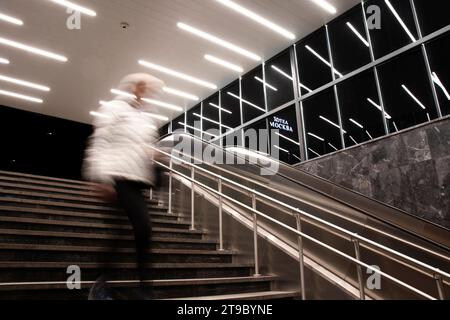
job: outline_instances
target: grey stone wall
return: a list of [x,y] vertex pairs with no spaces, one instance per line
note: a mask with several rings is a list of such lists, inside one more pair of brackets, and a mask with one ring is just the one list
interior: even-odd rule
[[365,195],[450,229],[450,117],[445,119],[415,128],[402,133],[390,136],[353,148],[336,153],[325,157],[300,164],[299,168]]

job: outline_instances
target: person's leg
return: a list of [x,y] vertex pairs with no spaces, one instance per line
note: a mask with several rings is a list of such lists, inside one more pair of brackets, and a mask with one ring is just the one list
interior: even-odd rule
[[145,263],[151,263],[151,255],[147,252],[150,247],[151,229],[151,222],[149,217],[147,203],[142,194],[142,185],[133,181],[116,180],[117,203],[125,211],[129,218],[133,228],[135,240],[137,262],[138,266],[139,279],[141,282],[141,286],[143,285],[142,281],[145,280]]

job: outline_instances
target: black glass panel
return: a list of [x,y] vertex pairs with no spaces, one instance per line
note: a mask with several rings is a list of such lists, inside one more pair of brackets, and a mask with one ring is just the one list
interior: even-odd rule
[[312,159],[338,150],[342,148],[341,136],[339,122],[335,97],[333,89],[329,89],[312,97],[303,102],[303,111],[304,119],[306,144],[308,159]]
[[172,132],[174,132],[178,130],[185,130],[185,113],[184,113],[172,121]]
[[159,136],[161,137],[167,135],[169,132],[169,124],[167,124],[165,125],[159,129]]
[[244,144],[245,148],[253,150],[262,152],[263,153],[268,154],[269,146],[269,134],[267,128],[267,122],[265,118],[249,126],[244,129]]
[[429,34],[440,29],[449,25],[450,23],[450,1],[446,0],[439,0],[435,1],[425,0],[414,0],[416,10],[420,24],[421,29],[424,36]]
[[243,146],[242,139],[242,130],[237,130],[226,136],[222,139],[223,147],[225,148],[230,147],[234,147],[236,146],[241,147]]
[[291,61],[291,51],[288,50],[269,61],[265,65],[266,89],[268,108],[270,110],[292,101],[294,98],[294,92],[293,75]]
[[329,34],[334,66],[337,71],[342,74],[347,74],[371,62],[369,43],[368,40],[365,26],[363,13],[361,5],[357,5],[352,9],[338,18],[328,25]]
[[422,52],[420,48],[417,48],[392,60],[379,67],[379,73],[381,85],[390,132],[395,132],[436,118],[437,114],[428,77]]
[[374,72],[370,70],[348,80],[338,85],[338,89],[339,103],[341,112],[341,116],[344,132],[345,145],[348,147],[374,139],[381,136],[385,135],[384,125],[382,115],[383,115],[379,100],[378,93],[376,85]]
[[313,90],[318,88],[332,81],[331,67],[330,62],[325,28],[321,28],[305,39],[297,43],[296,47],[300,82],[301,91],[303,95],[309,93]]
[[[222,109],[221,113],[222,127],[222,132],[225,129],[229,130],[229,128],[235,128],[241,125],[240,101],[235,97],[239,97],[239,81],[235,81],[235,82],[225,88],[221,92],[221,105]],[[234,97],[230,95],[231,93]]]
[[433,80],[439,101],[441,110],[443,115],[450,115],[450,58],[450,32],[439,38],[426,45],[432,74]]
[[203,103],[203,112],[202,119],[203,123],[204,139],[209,139],[214,138],[220,135],[220,121],[219,115],[220,111],[219,98],[219,93],[217,93],[207,99]]
[[262,66],[260,66],[255,69],[247,74],[242,78],[242,104],[244,123],[248,122],[261,115],[265,113],[265,108],[264,87],[262,81],[263,77]]
[[186,118],[187,124],[186,128],[188,132],[199,137],[201,137],[202,124],[199,115],[201,115],[201,105],[199,104],[188,111],[187,114]]
[[[372,43],[374,50],[375,57],[379,58],[413,42],[417,41],[418,36],[409,0],[371,0],[365,2],[365,6],[366,12],[369,11],[367,15],[369,31],[371,36]],[[375,7],[375,11],[370,10]],[[376,11],[378,7],[380,10]]]
[[298,132],[296,111],[295,106],[291,106],[269,117],[268,118],[269,128],[271,132],[270,134],[271,140],[271,156],[289,164],[295,164],[301,162],[299,137]]

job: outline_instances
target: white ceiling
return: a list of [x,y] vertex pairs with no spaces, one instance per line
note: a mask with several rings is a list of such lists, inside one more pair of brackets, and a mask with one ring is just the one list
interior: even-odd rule
[[[0,45],[0,56],[10,59],[10,65],[0,65],[0,73],[9,76],[49,86],[52,91],[47,93],[0,82],[0,89],[7,90],[42,98],[44,104],[36,104],[0,96],[0,104],[62,118],[87,123],[91,123],[90,111],[98,108],[98,101],[112,99],[110,91],[125,74],[137,72],[148,72],[163,79],[167,86],[195,94],[203,99],[216,91],[208,89],[138,66],[138,60],[142,59],[172,68],[216,84],[220,88],[237,78],[238,74],[204,60],[203,55],[208,53],[236,63],[248,71],[255,67],[258,63],[189,34],[177,28],[177,22],[184,22],[209,32],[258,54],[264,59],[268,59],[335,17],[317,6],[309,0],[235,0],[240,4],[277,23],[296,34],[297,40],[291,41],[242,16],[213,0],[78,0],[74,2],[97,11],[97,17],[82,16],[81,30],[68,30],[66,26],[68,15],[65,8],[46,0],[1,0],[0,11],[23,20],[24,26],[17,26],[0,21],[0,36],[51,51],[68,57],[69,62],[63,63]],[[329,0],[338,10],[338,15],[357,4],[360,0]],[[162,100],[190,109],[195,103],[165,94]],[[173,118],[179,115],[165,110],[155,110]],[[119,28],[122,21],[130,23],[130,28],[126,30]]]

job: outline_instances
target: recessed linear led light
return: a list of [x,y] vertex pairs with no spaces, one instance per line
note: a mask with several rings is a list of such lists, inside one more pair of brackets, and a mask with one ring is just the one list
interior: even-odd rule
[[207,55],[204,56],[205,59],[218,65],[222,66],[226,68],[237,72],[241,73],[245,70],[243,68],[234,64],[224,60],[207,54]]
[[338,151],[338,150],[335,146],[330,143],[327,144],[331,147],[336,151]]
[[437,84],[442,90],[449,101],[450,101],[450,95],[446,88],[435,72],[432,72],[432,76],[433,82]]
[[371,134],[366,130],[367,131],[365,131],[367,135],[368,135],[371,140],[373,140],[373,138]]
[[183,23],[179,22],[177,25],[180,29],[184,30],[200,37],[211,42],[228,49],[258,62],[262,60],[261,57],[249,51],[231,43],[198,29]]
[[301,162],[302,162],[302,158],[301,160],[297,155],[293,154],[291,155],[293,156],[299,160]]
[[308,132],[308,136],[309,135],[323,142],[326,140],[324,139],[323,138],[316,135],[312,133]]
[[190,100],[197,101],[199,100],[199,97],[196,96],[179,90],[167,87],[164,87],[163,90],[164,92],[177,96],[185,98]]
[[242,99],[234,94],[230,92],[227,92],[227,94],[247,104],[250,106],[251,106],[263,112],[266,112],[266,110],[244,99]]
[[364,129],[364,126],[359,123],[353,119],[349,118],[351,119],[348,120],[357,126],[362,129]]
[[67,62],[68,60],[66,57],[37,48],[30,46],[14,41],[4,38],[0,37],[0,44],[6,45],[12,47],[32,53],[56,60],[64,62]]
[[168,109],[180,112],[184,111],[184,109],[182,107],[178,106],[154,99],[142,98],[142,101]]
[[293,33],[272,22],[265,18],[253,12],[248,9],[237,4],[229,0],[216,0],[216,1],[239,13],[264,26],[293,41],[297,37]]
[[203,119],[210,122],[224,127],[228,129],[232,129],[231,127],[221,124],[219,124],[221,123],[214,120],[208,118],[200,115],[196,113],[193,113],[193,115],[200,118],[201,119]]
[[430,114],[428,112],[427,115],[428,121],[431,121]]
[[337,13],[337,9],[329,3],[327,1],[323,0],[310,0],[315,3],[323,9],[328,12],[332,14],[336,14]]
[[290,152],[287,150],[280,147],[276,145],[274,145],[272,146],[279,150],[289,154]]
[[364,44],[365,46],[370,47],[370,45],[369,43],[359,32],[350,22],[347,22],[346,24],[353,32]]
[[63,0],[50,0],[53,2],[61,5],[74,10],[74,11],[83,13],[84,14],[95,17],[97,15],[95,11],[92,10],[81,6],[69,1]]
[[426,110],[426,108],[423,104],[405,85],[402,85],[402,87],[413,99],[423,110]]
[[[324,58],[318,53],[313,49],[310,46],[306,45],[306,49],[308,50],[329,67],[331,68],[331,64]],[[343,77],[343,75],[335,69],[334,68],[333,72],[339,76],[339,77]]]
[[17,25],[22,26],[24,24],[21,20],[5,14],[1,13],[0,14],[0,20],[4,21]]
[[2,58],[0,56],[0,64],[10,64],[10,61],[8,59]]
[[2,90],[0,90],[0,95],[8,96],[11,97],[24,100],[33,102],[38,103],[43,103],[43,100],[38,98],[28,96],[20,94],[13,92]]
[[202,134],[207,134],[215,138],[217,138],[219,137],[215,135],[207,132],[204,132],[198,128],[191,126],[182,122],[179,122],[177,123],[183,126],[187,126],[185,127],[192,129],[201,133]]
[[[368,98],[367,97],[367,101],[377,108],[379,111],[383,111],[382,110],[381,106],[374,102],[372,99]],[[392,117],[386,112],[385,111],[385,115],[388,120],[392,119]]]
[[168,68],[149,62],[143,60],[139,60],[139,64],[143,66],[163,73],[191,82],[207,88],[214,89],[218,89],[217,85],[201,80],[196,78]]
[[51,89],[48,87],[44,86],[26,81],[9,77],[8,76],[0,75],[0,81],[3,81],[15,84],[22,86],[39,90],[48,92]]
[[[293,81],[293,77],[288,75],[288,74],[279,68],[274,65],[270,66],[276,71],[288,79],[292,81]],[[302,88],[303,88],[309,92],[307,93],[311,93],[313,91],[299,82],[299,87]]]
[[254,78],[259,82],[266,86],[267,87],[273,90],[274,91],[278,91],[278,89],[271,85],[266,82],[265,82],[261,79],[259,77],[255,76]]
[[312,149],[310,148],[308,148],[309,151],[320,157],[321,155]]
[[295,144],[299,146],[300,146],[300,143],[295,141],[294,140],[287,137],[283,135],[278,132],[275,132],[275,134],[286,140]]
[[390,2],[389,0],[385,0],[385,2],[390,10],[393,14],[402,27],[405,31],[412,41],[412,42],[416,42],[416,40],[415,38],[398,13]]
[[[325,121],[335,127],[339,129],[341,129],[339,125],[328,119],[322,116],[319,117],[319,118]],[[347,133],[344,129],[343,131],[342,129],[343,133]]]
[[399,130],[394,120],[393,123],[393,124],[396,131],[399,132]]
[[358,142],[351,136],[349,136],[352,141],[356,144],[358,144]]
[[232,112],[217,105],[213,103],[209,103],[209,105],[218,109],[221,111],[223,111],[229,114],[232,114]]
[[136,99],[138,98],[133,94],[119,90],[115,89],[111,89],[110,92],[117,95],[122,96],[128,97]]

